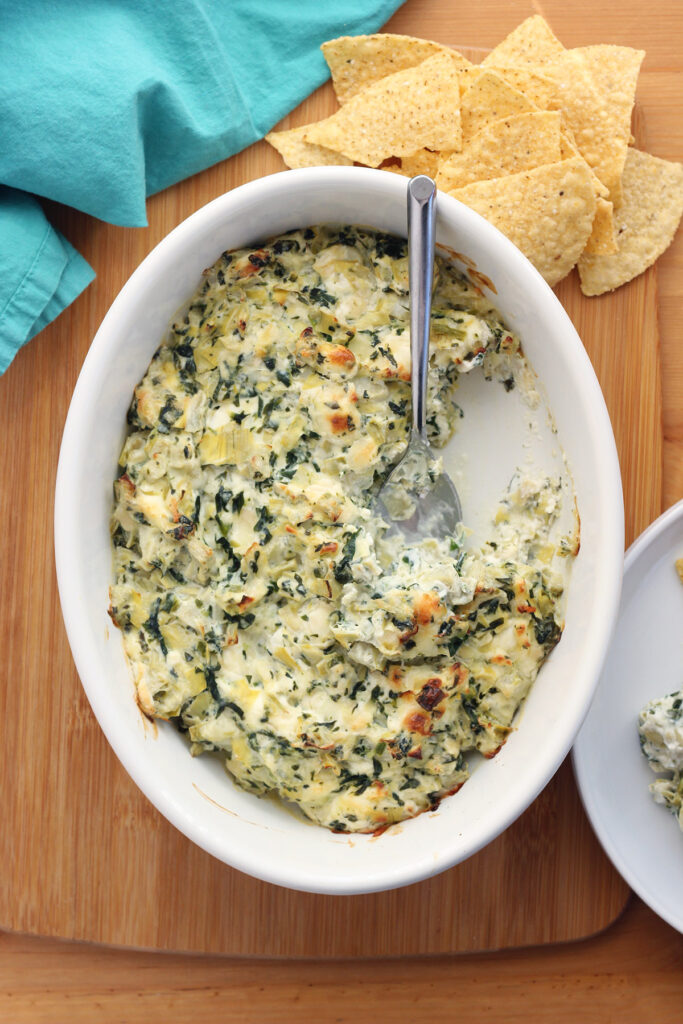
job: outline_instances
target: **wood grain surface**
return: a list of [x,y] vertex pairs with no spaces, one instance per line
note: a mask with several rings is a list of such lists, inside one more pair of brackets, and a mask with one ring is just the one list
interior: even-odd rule
[[[23,864],[19,882],[0,902],[0,924],[16,930],[146,948],[274,956],[358,956],[433,954],[560,941],[594,933],[614,919],[624,904],[628,890],[602,853],[582,811],[568,766],[562,770],[528,811],[499,838],[474,857],[438,877],[403,890],[346,899],[290,892],[238,874],[196,847],[160,816],[130,781],[110,751],[89,708],[73,666],[58,611],[49,529],[37,536],[36,524],[50,524],[58,437],[73,386],[69,374],[77,371],[96,329],[119,287],[118,277],[127,278],[156,236],[165,234],[195,208],[237,183],[282,169],[279,156],[265,142],[150,201],[148,236],[93,222],[73,213],[56,212],[64,229],[99,272],[86,297],[92,305],[79,302],[22,354],[3,382],[6,437],[14,427],[15,443],[0,452],[0,478],[9,482],[0,499],[0,516],[12,523],[13,548],[1,582],[14,610],[13,622],[2,624],[4,648],[11,652],[0,725],[5,749],[18,767],[14,786],[2,793],[4,822],[31,822],[31,829],[3,829],[0,850]],[[578,328],[604,387],[619,448],[631,538],[660,512],[661,427],[655,270],[650,270],[606,301],[583,298],[575,274],[561,283],[557,293]],[[314,120],[337,106],[329,85],[306,102],[289,120]],[[205,879],[187,900],[186,878]],[[124,244],[132,234],[144,248],[131,253]],[[36,381],[50,388],[42,401],[36,395]],[[630,322],[643,325],[637,335],[625,328]]]
[[[207,949],[206,940],[227,937],[205,915],[188,912],[180,930],[171,913],[193,877],[193,892],[211,890],[216,917],[234,918],[236,908],[223,900],[247,892],[239,935],[270,955],[393,954],[551,942],[607,924],[624,904],[627,889],[601,855],[582,812],[568,764],[518,823],[482,854],[432,882],[351,905],[342,898],[321,918],[303,897],[286,893],[273,917],[272,891],[201,856],[143,801],[109,751],[79,690],[61,625],[51,559],[51,503],[59,436],[80,364],[102,315],[132,269],[167,230],[198,206],[236,184],[278,166],[261,145],[152,199],[149,229],[120,230],[59,209],[54,218],[92,263],[99,277],[74,306],[23,351],[0,383],[0,417],[6,442],[0,453],[0,513],[12,545],[3,544],[0,567],[3,607],[0,642],[6,655],[0,687],[0,724],[6,764],[14,767],[1,786],[0,925],[28,932],[89,936],[130,943],[133,933],[155,933],[150,944],[169,947],[169,931],[187,938],[184,948]],[[577,944],[449,958],[347,962],[245,962],[121,952],[5,933],[0,942],[0,1020],[181,1020],[210,1009],[228,1020],[363,1020],[407,1012],[416,1021],[457,1015],[462,1020],[518,1021],[522,1019],[664,1021],[681,1020],[683,939],[632,897],[624,914],[604,934]],[[570,282],[558,289],[591,353],[615,421],[625,476],[628,534],[634,537],[658,512],[683,496],[683,246],[680,234],[672,247],[617,310],[611,296],[583,303]],[[683,4],[625,0],[616,19],[607,0],[569,5],[550,0],[542,9],[566,46],[607,40],[648,50],[637,98],[650,151],[660,156],[683,160],[681,113]],[[487,0],[461,8],[446,0],[409,0],[387,27],[457,45],[491,46],[535,8],[518,0]],[[660,461],[657,360],[657,313],[661,336],[664,451]],[[458,877],[482,859],[475,892],[465,892]],[[348,925],[358,913],[370,938],[359,941]],[[313,118],[327,103],[324,90],[310,101]],[[238,884],[220,889],[225,872]],[[621,404],[626,414],[620,429],[615,411]],[[160,862],[148,871],[151,850]],[[144,887],[135,875],[144,864]],[[504,858],[486,866],[484,856]]]
[[683,939],[634,897],[610,931],[583,942],[490,954],[374,961],[305,961],[301,963],[144,953],[0,934],[0,995],[8,1024],[146,1024],[185,1024],[208,1015],[222,1024],[289,1024],[382,1024],[400,1019],[419,1024],[456,1021],[460,1024],[613,1024],[681,1024]]

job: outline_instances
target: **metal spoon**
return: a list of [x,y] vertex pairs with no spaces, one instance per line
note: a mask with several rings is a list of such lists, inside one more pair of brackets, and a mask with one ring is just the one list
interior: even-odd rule
[[462,517],[461,504],[455,487],[447,473],[436,474],[434,468],[435,458],[426,436],[426,403],[430,325],[433,277],[436,185],[433,180],[423,174],[409,180],[407,192],[411,353],[412,425],[407,451],[383,484],[377,499],[379,513],[391,523],[390,532],[400,533],[410,543],[431,537],[439,538],[453,536]]

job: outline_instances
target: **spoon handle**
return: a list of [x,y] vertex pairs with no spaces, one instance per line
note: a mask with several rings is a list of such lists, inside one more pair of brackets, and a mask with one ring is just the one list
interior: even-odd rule
[[425,440],[427,377],[428,369],[430,322],[433,276],[436,185],[432,179],[423,174],[409,180],[407,193],[409,268],[411,355],[412,431]]

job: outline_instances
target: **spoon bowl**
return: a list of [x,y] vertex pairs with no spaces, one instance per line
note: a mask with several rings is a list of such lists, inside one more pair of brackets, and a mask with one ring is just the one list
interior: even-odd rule
[[387,535],[402,535],[406,541],[413,543],[431,537],[452,537],[456,534],[462,515],[460,500],[450,475],[439,470],[439,463],[428,444],[419,434],[412,432],[406,451],[383,485],[377,499],[377,511],[389,524]]

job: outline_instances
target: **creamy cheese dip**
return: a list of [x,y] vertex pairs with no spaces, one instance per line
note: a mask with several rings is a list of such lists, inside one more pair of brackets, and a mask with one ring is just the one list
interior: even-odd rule
[[[638,730],[641,749],[652,770],[660,776],[648,786],[655,802],[666,806],[674,815],[683,831],[683,689],[665,696],[651,700],[640,711],[638,719]],[[677,558],[673,564],[683,584],[683,558]]]
[[661,775],[649,787],[655,801],[667,807],[674,814],[683,830],[683,689],[666,696],[650,701],[640,712],[638,725],[641,748],[652,770]]
[[[470,550],[465,532],[400,548],[371,509],[377,489],[405,449],[409,433],[410,359],[407,249],[405,240],[364,229],[326,226],[290,232],[260,247],[222,254],[170,331],[134,393],[115,491],[113,515],[114,573],[110,610],[133,669],[139,705],[149,715],[173,720],[189,737],[192,753],[219,752],[235,781],[255,793],[275,792],[316,822],[338,831],[372,831],[434,807],[468,778],[467,751],[493,756],[508,736],[515,713],[561,633],[562,574],[555,570],[578,550],[578,532],[556,544],[549,539],[560,510],[561,480],[518,478],[511,482],[483,548]],[[459,375],[477,369],[510,389],[531,376],[516,339],[474,284],[439,257],[433,306],[428,401],[428,440],[440,447],[450,438],[461,413],[455,400]]]

